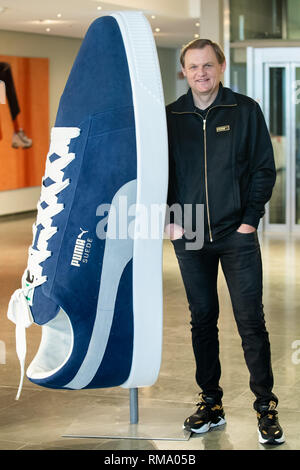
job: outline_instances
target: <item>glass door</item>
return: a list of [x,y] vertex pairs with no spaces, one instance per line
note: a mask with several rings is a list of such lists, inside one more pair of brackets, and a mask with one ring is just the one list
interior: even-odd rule
[[259,102],[264,113],[269,130],[273,146],[277,173],[277,178],[270,203],[266,206],[266,214],[263,220],[263,229],[270,231],[300,232],[300,64],[299,60],[300,54],[300,48],[248,48],[247,55],[247,66],[248,94]]
[[293,172],[294,176],[293,182],[294,186],[294,195],[295,193],[293,212],[294,217],[293,219],[294,231],[300,231],[300,64],[293,64],[292,69],[292,73],[295,78],[293,90],[293,98],[294,104],[293,109],[292,122],[294,123],[293,130],[294,135],[292,153],[294,156],[293,160],[294,164]]
[[290,153],[289,145],[290,143],[290,114],[288,111],[287,92],[289,71],[287,65],[278,63],[276,64],[264,63],[264,113],[268,125],[273,147],[277,176],[271,200],[266,209],[265,224],[266,229],[278,230],[283,229],[287,230],[290,224],[289,216],[290,212],[288,207],[289,193],[288,195],[289,187],[287,181],[290,170],[289,166],[290,162],[288,157]]

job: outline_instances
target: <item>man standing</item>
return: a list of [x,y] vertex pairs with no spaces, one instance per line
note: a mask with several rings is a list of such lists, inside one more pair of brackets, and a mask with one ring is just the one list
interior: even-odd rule
[[255,396],[254,406],[258,419],[259,443],[278,444],[284,442],[284,434],[279,424],[276,408],[278,400],[272,391],[273,381],[269,339],[265,324],[262,300],[262,265],[257,229],[260,219],[264,214],[264,207],[270,198],[276,177],[272,145],[261,109],[255,101],[222,86],[221,77],[225,70],[226,64],[223,52],[216,43],[205,39],[196,39],[183,48],[181,55],[182,70],[190,88],[187,94],[182,96],[175,102],[167,106],[167,115],[169,138],[169,187],[168,204],[204,205],[204,244],[202,249],[192,250],[187,248],[185,235],[172,240],[183,280],[191,313],[192,341],[196,364],[196,380],[201,390],[197,411],[185,420],[184,426],[187,430],[198,433],[206,432],[211,427],[225,423],[225,416],[222,404],[223,391],[219,384],[221,373],[219,357],[218,324],[219,307],[217,289],[218,266],[220,261],[229,290],[235,318],[242,343],[246,363],[250,373],[250,387]]

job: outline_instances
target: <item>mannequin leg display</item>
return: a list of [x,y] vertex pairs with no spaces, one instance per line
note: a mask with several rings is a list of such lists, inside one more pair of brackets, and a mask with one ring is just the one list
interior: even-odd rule
[[32,145],[32,139],[28,138],[24,131],[21,127],[19,123],[18,116],[20,112],[20,107],[18,101],[17,95],[10,64],[4,62],[0,62],[0,80],[4,82],[5,86],[5,92],[11,115],[13,126],[14,131],[12,139],[12,148],[30,148]]

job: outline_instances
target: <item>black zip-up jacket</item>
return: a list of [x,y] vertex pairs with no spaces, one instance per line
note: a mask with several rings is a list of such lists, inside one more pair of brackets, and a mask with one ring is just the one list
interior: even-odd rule
[[168,206],[178,202],[182,207],[186,204],[204,204],[205,241],[213,241],[237,229],[243,223],[258,227],[259,221],[265,211],[265,204],[269,201],[276,178],[273,150],[269,133],[260,106],[251,98],[234,92],[220,83],[219,94],[203,118],[199,109],[195,107],[191,90],[166,108],[169,140],[169,179]]

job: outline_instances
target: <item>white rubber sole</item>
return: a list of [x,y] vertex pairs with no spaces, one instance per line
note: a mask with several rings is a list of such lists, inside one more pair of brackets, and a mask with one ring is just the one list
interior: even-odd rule
[[[197,434],[200,434],[208,432],[210,428],[212,428],[226,424],[226,420],[223,418],[222,417],[218,423],[216,423],[208,422],[200,428],[199,429],[195,429],[191,428],[190,431]],[[188,430],[187,429],[184,425],[183,428],[184,429]]]
[[258,428],[259,443],[264,444],[274,445],[281,444],[285,442],[285,437],[283,433],[280,438],[276,439],[264,439],[261,433]]

